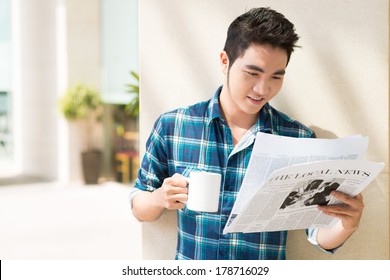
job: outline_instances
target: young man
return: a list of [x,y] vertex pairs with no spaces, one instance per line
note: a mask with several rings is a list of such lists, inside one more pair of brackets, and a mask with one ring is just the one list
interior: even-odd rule
[[[271,107],[268,102],[278,93],[281,88],[288,63],[298,38],[292,23],[279,13],[268,8],[259,8],[251,10],[234,20],[229,27],[224,50],[220,55],[221,69],[224,75],[223,84],[210,100],[163,114],[159,117],[147,142],[147,148],[134,190],[131,194],[132,208],[134,216],[141,221],[153,221],[159,218],[164,209],[178,210],[178,240],[176,254],[176,259],[285,259],[285,253],[287,232],[236,233],[230,234],[222,233],[242,183],[252,150],[256,132],[263,132],[292,137],[315,137],[314,133],[303,125]],[[308,230],[308,240],[323,250],[329,252],[342,245],[353,232],[357,229],[364,206],[361,195],[350,197],[338,192],[333,192],[334,196],[344,202],[346,206],[319,206],[319,209],[329,215],[340,218],[340,222],[333,229]],[[191,211],[185,205],[187,198],[187,178],[192,170],[214,172],[222,174],[220,205],[218,213],[207,213]]]

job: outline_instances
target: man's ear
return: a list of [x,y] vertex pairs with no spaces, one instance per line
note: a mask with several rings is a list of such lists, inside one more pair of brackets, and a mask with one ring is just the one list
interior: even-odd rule
[[223,74],[226,74],[228,69],[229,69],[229,59],[227,53],[224,51],[223,50],[220,54],[220,64],[221,70]]

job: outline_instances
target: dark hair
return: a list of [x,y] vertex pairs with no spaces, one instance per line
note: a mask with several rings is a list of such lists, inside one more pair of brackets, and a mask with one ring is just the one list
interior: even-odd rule
[[296,46],[299,36],[295,33],[295,29],[293,24],[281,14],[269,8],[253,8],[235,19],[230,25],[227,32],[227,37],[224,49],[226,52],[230,62],[229,68],[238,57],[242,56],[251,44],[268,44],[274,47],[278,47],[286,50],[288,59],[289,62],[291,54]]

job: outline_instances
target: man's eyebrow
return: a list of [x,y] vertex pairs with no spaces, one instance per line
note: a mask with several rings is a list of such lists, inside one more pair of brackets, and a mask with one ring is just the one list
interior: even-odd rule
[[[246,68],[257,71],[263,73],[265,73],[265,70],[262,68],[258,66],[254,65],[246,65]],[[279,70],[277,70],[277,71],[272,74],[274,75],[283,75],[287,72],[283,69]]]

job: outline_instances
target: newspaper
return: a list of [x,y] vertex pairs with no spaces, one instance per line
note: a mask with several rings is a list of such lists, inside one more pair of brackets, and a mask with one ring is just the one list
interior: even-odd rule
[[316,204],[329,204],[340,203],[330,195],[331,190],[336,189],[351,195],[355,195],[362,191],[379,173],[384,167],[384,163],[376,163],[363,160],[368,144],[368,138],[360,135],[337,139],[316,139],[294,138],[258,133],[256,139],[251,158],[238,196],[223,233],[239,232],[277,231],[281,230],[300,229],[311,227],[331,227],[337,220],[321,213],[317,208]]

